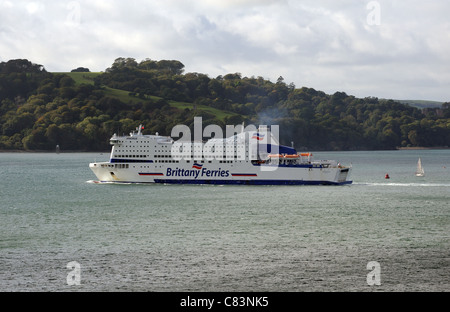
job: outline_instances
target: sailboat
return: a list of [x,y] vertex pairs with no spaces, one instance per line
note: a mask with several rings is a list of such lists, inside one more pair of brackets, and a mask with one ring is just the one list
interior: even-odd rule
[[415,175],[419,177],[424,176],[424,170],[422,166],[421,158],[419,157],[417,165],[417,169],[416,170]]

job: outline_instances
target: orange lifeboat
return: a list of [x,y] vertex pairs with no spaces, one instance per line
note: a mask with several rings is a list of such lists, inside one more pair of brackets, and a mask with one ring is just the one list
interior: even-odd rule
[[268,157],[271,158],[283,158],[283,155],[279,154],[269,154]]
[[296,159],[300,157],[300,156],[296,154],[293,154],[289,155],[285,155],[284,158],[289,159]]

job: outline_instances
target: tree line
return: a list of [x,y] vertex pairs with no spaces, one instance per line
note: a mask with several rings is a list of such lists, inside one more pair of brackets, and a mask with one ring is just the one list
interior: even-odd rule
[[[53,150],[57,144],[63,149],[93,151],[109,149],[108,140],[113,133],[127,133],[140,124],[145,124],[145,133],[156,133],[170,135],[171,129],[178,124],[192,125],[195,116],[203,116],[203,124],[236,125],[242,123],[260,125],[276,124],[280,126],[280,138],[283,144],[290,145],[292,141],[297,148],[315,150],[357,150],[394,149],[400,147],[446,147],[450,141],[450,103],[445,103],[437,115],[435,110],[423,110],[391,100],[382,100],[374,97],[358,98],[339,91],[331,95],[308,87],[297,88],[293,83],[287,84],[281,76],[275,82],[259,77],[244,77],[239,73],[231,73],[213,78],[201,73],[184,73],[184,66],[180,61],[172,60],[157,61],[149,59],[138,62],[132,58],[117,58],[105,72],[96,76],[94,84],[77,84],[69,75],[48,73],[44,67],[26,60],[11,60],[0,64],[0,150]],[[232,113],[223,118],[197,107],[209,107]],[[107,92],[107,87],[127,91],[128,98],[124,99]],[[180,108],[172,103],[188,103],[190,108]]]

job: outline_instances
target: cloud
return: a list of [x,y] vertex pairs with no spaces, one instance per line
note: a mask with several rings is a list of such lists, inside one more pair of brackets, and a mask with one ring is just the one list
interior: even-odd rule
[[[341,1],[323,0],[307,1],[283,0],[234,0],[220,1],[212,0],[198,1],[190,0],[118,1],[85,0],[75,1],[0,1],[0,61],[17,58],[25,58],[44,65],[51,71],[68,71],[81,65],[96,71],[106,70],[117,57],[134,57],[139,61],[146,58],[180,60],[186,67],[186,71],[201,72],[213,77],[237,71],[246,76],[260,76],[273,81],[282,75],[287,83],[294,82],[297,87],[305,86],[331,93],[342,91],[359,97],[372,96],[392,98],[415,98],[444,101],[450,100],[447,88],[450,82],[450,24],[446,15],[450,10],[450,3],[444,0],[436,0],[431,3],[412,0],[406,2],[382,0],[372,2],[378,5],[379,12],[369,5],[370,1],[345,0]],[[368,18],[369,14],[377,14],[379,24],[373,25]]]

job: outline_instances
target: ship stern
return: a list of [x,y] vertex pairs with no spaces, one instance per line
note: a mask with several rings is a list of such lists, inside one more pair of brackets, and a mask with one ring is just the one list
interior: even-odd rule
[[350,167],[340,167],[337,174],[336,180],[338,184],[350,184],[353,182],[350,180],[351,176],[351,172],[352,168]]

